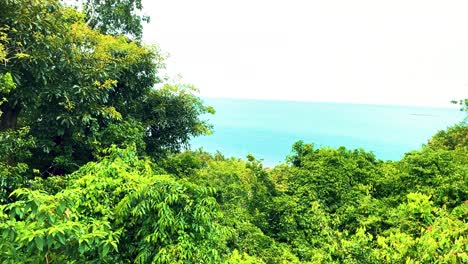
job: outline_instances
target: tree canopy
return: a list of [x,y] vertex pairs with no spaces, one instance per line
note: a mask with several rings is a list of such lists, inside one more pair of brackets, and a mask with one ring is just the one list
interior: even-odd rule
[[88,25],[92,28],[96,28],[101,32],[106,34],[117,35],[123,34],[128,35],[137,39],[141,39],[143,31],[143,27],[142,23],[149,22],[149,17],[141,14],[143,9],[142,0],[83,0],[84,13],[86,14],[85,20],[87,25]]
[[[62,6],[57,0],[25,1],[8,0],[1,3],[0,23],[3,29],[2,56],[6,66],[1,68],[3,101],[0,127],[2,131],[28,127],[36,142],[33,165],[44,173],[61,174],[75,170],[81,165],[96,158],[101,151],[113,144],[125,145],[135,141],[146,147],[141,150],[160,155],[168,151],[177,151],[187,144],[190,137],[209,132],[209,126],[199,115],[212,111],[193,95],[194,89],[182,84],[166,83],[162,89],[155,89],[155,85],[163,83],[164,78],[157,74],[164,68],[164,55],[155,47],[145,46],[122,35],[108,35],[87,25],[86,15],[70,7]],[[95,1],[98,6],[101,1]]]

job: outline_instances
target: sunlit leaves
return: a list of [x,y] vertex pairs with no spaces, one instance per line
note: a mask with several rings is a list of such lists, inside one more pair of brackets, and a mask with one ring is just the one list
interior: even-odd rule
[[27,189],[17,189],[12,195],[17,196],[18,201],[1,207],[3,214],[8,216],[0,226],[2,232],[1,243],[5,249],[2,261],[18,260],[19,261],[28,259],[37,261],[46,258],[50,258],[60,262],[70,258],[81,259],[100,255],[99,250],[104,244],[106,240],[110,239],[115,243],[118,233],[112,232],[108,221],[90,218],[79,214],[80,190],[73,189],[65,190],[53,196],[41,191],[34,191]]
[[177,181],[170,176],[154,174],[149,161],[139,160],[132,149],[124,150],[110,149],[107,157],[97,163],[87,164],[71,175],[63,189],[55,193],[49,193],[41,190],[17,189],[13,194],[18,201],[0,207],[0,216],[2,220],[0,227],[0,244],[5,253],[2,260],[42,259],[47,258],[63,261],[108,261],[112,258],[139,263],[172,263],[190,261],[194,262],[215,263],[220,260],[219,244],[224,235],[224,229],[216,222],[220,215],[216,200],[212,197],[213,189],[199,186],[183,181]]
[[[373,251],[376,257],[382,261],[391,262],[424,263],[462,263],[468,260],[467,249],[467,241],[466,233],[468,229],[466,222],[467,207],[466,203],[457,207],[450,213],[443,209],[432,206],[429,197],[420,194],[414,193],[408,195],[408,202],[399,206],[399,208],[394,213],[393,227],[389,229],[377,238],[377,246]],[[456,212],[464,212],[459,214]]]

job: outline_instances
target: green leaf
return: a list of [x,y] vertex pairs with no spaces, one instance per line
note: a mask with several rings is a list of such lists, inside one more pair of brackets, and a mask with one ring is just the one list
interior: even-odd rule
[[34,239],[34,243],[35,243],[37,248],[39,251],[43,251],[44,245],[44,240],[42,236],[39,236]]

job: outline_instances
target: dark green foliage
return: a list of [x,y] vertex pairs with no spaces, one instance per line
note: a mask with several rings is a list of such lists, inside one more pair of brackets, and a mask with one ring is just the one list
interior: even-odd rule
[[214,110],[210,107],[204,106],[200,98],[193,95],[195,88],[189,85],[172,85],[166,84],[161,89],[151,91],[139,105],[138,112],[135,114],[142,122],[146,128],[145,141],[147,145],[147,152],[153,156],[158,156],[162,153],[171,152],[177,152],[188,145],[191,137],[210,133],[211,126],[204,120],[199,117],[203,114],[208,113],[214,114]]
[[0,203],[5,203],[13,201],[9,196],[15,189],[25,186],[28,179],[28,174],[30,174],[28,164],[20,162],[31,155],[30,149],[34,146],[35,143],[32,137],[28,134],[28,128],[24,128],[17,131],[8,131],[0,133]]
[[106,34],[125,34],[130,35],[138,39],[142,38],[142,28],[143,30],[142,22],[149,22],[149,17],[138,14],[142,11],[142,0],[108,0],[104,1],[100,0],[83,0],[85,9],[87,23],[92,27],[97,29]]
[[[99,157],[101,151],[114,143],[124,147],[131,143],[137,144],[141,154],[150,154],[154,157],[162,157],[168,153],[178,151],[187,146],[190,137],[209,133],[210,127],[199,115],[213,111],[192,94],[197,91],[191,86],[166,84],[160,89],[155,89],[155,85],[164,81],[157,73],[164,67],[164,55],[155,47],[144,46],[121,35],[111,36],[92,29],[85,22],[85,15],[72,8],[65,8],[56,0],[30,0],[26,1],[11,0],[0,2],[0,26],[1,56],[4,66],[0,67],[1,131],[13,130],[28,126],[37,144],[32,150],[33,158],[24,161],[42,172],[44,177],[69,173],[77,169],[82,165]],[[96,7],[96,14],[108,13],[113,5],[135,6],[131,10],[141,9],[140,1],[87,1]],[[105,21],[114,19],[103,16],[102,25],[113,26]]]

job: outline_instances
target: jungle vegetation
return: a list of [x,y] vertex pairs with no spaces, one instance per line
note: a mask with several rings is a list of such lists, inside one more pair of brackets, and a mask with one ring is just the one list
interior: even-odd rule
[[320,148],[304,142],[295,143],[286,162],[271,169],[263,167],[261,161],[250,155],[244,160],[187,148],[190,138],[209,133],[212,128],[202,116],[215,111],[197,98],[194,86],[175,82],[163,76],[165,54],[155,46],[146,46],[141,42],[142,24],[149,19],[139,15],[142,0],[82,1],[83,7],[68,6],[57,0],[0,0],[0,263],[290,263],[468,263],[468,125],[460,124],[439,132],[418,150],[411,151],[398,161],[383,161],[363,150]]

